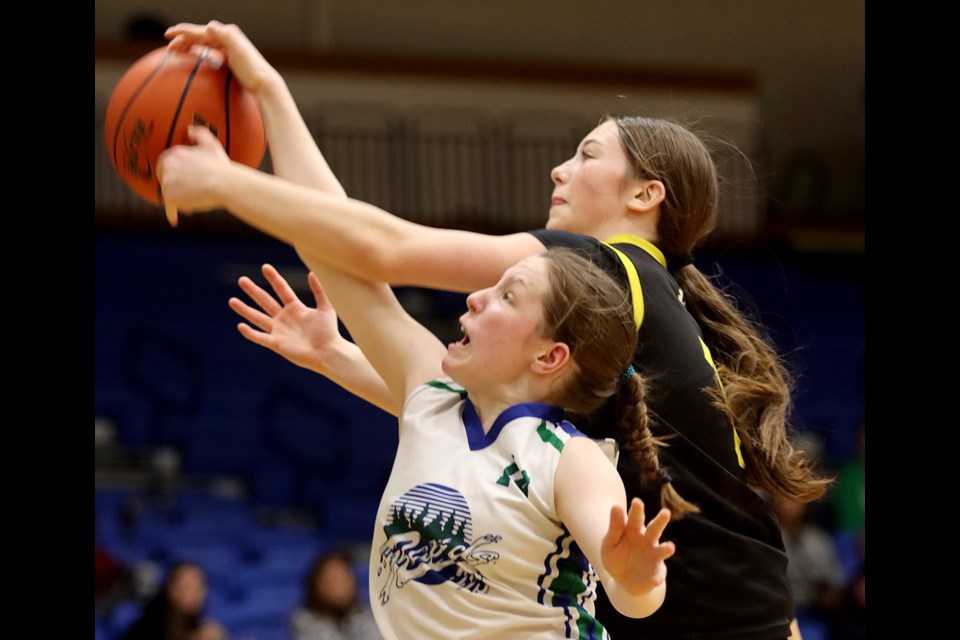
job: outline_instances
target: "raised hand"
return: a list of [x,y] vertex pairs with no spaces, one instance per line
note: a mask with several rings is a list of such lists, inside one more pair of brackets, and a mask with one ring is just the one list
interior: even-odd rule
[[218,21],[211,21],[205,25],[181,23],[168,28],[164,35],[169,39],[168,48],[177,51],[186,51],[195,45],[207,46],[222,51],[237,80],[248,90],[257,94],[265,81],[278,76],[277,72],[266,60],[238,26],[231,24],[224,24]]
[[630,594],[643,595],[665,582],[667,573],[665,561],[675,553],[675,544],[671,542],[660,542],[660,537],[670,519],[670,511],[664,508],[648,523],[644,526],[644,506],[640,498],[634,498],[631,503],[629,513],[625,514],[622,507],[618,505],[611,509],[609,528],[603,540],[601,556],[605,570],[615,579],[619,588]]
[[316,301],[316,308],[309,307],[300,300],[287,281],[272,265],[263,264],[262,271],[276,295],[277,299],[245,275],[238,280],[239,287],[261,308],[257,310],[234,296],[228,300],[229,307],[259,330],[245,323],[239,323],[237,329],[243,337],[280,355],[294,364],[315,371],[323,370],[325,350],[335,342],[344,339],[339,332],[336,312],[329,302],[317,277],[311,272],[308,276],[308,283]]

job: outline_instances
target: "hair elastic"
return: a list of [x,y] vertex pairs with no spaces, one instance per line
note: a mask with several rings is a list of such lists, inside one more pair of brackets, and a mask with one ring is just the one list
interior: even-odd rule
[[635,370],[631,363],[626,369],[620,377],[618,381],[621,385],[625,383],[635,374]]
[[672,482],[672,478],[665,468],[660,467],[657,471],[657,475],[656,480],[658,487],[661,487]]
[[676,271],[684,267],[694,263],[694,256],[692,252],[690,252],[671,258],[668,262],[670,269]]

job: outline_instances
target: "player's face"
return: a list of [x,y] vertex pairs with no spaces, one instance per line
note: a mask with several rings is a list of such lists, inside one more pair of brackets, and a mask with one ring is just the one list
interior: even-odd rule
[[543,298],[549,286],[547,259],[540,256],[530,256],[506,271],[496,286],[475,292],[467,298],[467,312],[461,316],[460,321],[464,336],[460,341],[450,344],[443,365],[444,371],[465,387],[480,385],[487,387],[511,385],[529,370],[531,363],[542,346],[551,341],[540,338],[539,331],[543,316]]
[[574,156],[552,170],[551,178],[555,185],[551,200],[547,228],[594,235],[605,224],[624,216],[629,193],[627,187],[628,161],[620,141],[615,121],[605,121],[588,134],[580,143]]

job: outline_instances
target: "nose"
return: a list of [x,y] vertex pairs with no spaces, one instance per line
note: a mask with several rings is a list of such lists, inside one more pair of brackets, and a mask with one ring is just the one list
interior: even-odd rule
[[480,313],[486,303],[487,297],[490,292],[490,288],[485,289],[481,289],[470,294],[467,298],[467,310],[473,313]]
[[557,184],[561,184],[567,181],[569,174],[565,169],[566,162],[565,162],[551,169],[551,178],[553,182]]
[[481,291],[476,291],[468,295],[466,302],[468,310],[474,313],[476,313],[480,310],[483,292],[485,290],[479,290]]

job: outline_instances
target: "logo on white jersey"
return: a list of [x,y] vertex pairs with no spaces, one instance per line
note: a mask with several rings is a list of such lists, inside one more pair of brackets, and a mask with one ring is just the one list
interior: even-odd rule
[[500,553],[481,548],[501,541],[501,535],[487,534],[473,540],[472,519],[467,502],[460,493],[448,487],[432,483],[417,486],[404,494],[391,505],[389,520],[381,524],[387,540],[379,549],[380,564],[376,575],[387,574],[379,594],[381,604],[386,605],[390,599],[390,590],[394,587],[401,589],[412,580],[429,586],[449,581],[468,591],[483,593],[489,588],[479,566],[498,561]]

